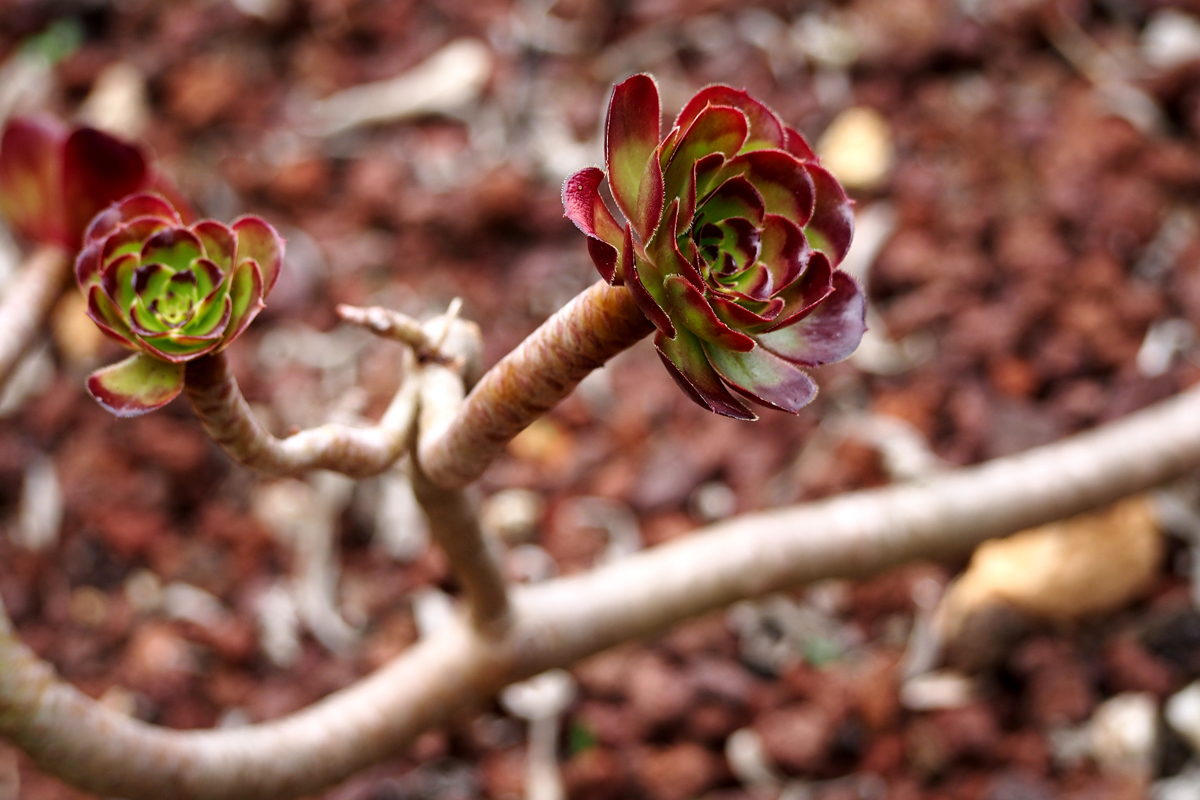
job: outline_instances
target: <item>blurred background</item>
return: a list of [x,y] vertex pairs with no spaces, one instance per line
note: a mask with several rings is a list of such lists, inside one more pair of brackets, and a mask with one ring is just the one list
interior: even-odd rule
[[[273,431],[379,415],[400,381],[397,346],[336,325],[336,303],[379,304],[427,318],[462,296],[465,316],[481,323],[491,364],[597,276],[558,199],[564,177],[602,159],[601,124],[611,84],[641,70],[658,78],[668,119],[696,89],[715,81],[749,89],[804,134],[857,201],[856,239],[845,267],[869,289],[871,331],[851,361],[818,371],[821,396],[797,418],[769,411],[754,425],[710,416],[678,392],[647,341],[625,353],[517,439],[481,483],[486,525],[508,545],[507,571],[527,582],[585,570],[731,515],[919,477],[1052,441],[1165,398],[1200,378],[1200,215],[1200,3],[1121,0],[852,0],[848,2],[693,0],[176,0],[0,0],[0,116],[42,110],[143,140],[204,216],[265,215],[288,239],[288,263],[263,315],[229,352],[246,395]],[[688,622],[658,640],[622,647],[511,693],[475,720],[422,736],[413,747],[322,796],[339,800],[524,797],[527,763],[560,773],[570,799],[776,798],[1176,798],[1199,796],[1200,616],[1195,610],[1196,492],[1187,484],[1018,542],[944,591],[965,564],[913,565],[862,583],[832,581]],[[304,480],[258,480],[209,444],[183,401],[142,419],[115,421],[85,395],[83,377],[120,353],[95,330],[72,291],[0,400],[0,596],[27,643],[83,691],[128,714],[173,727],[234,726],[290,713],[379,666],[452,614],[453,584],[415,506],[403,467],[361,484],[323,474]],[[1,744],[0,798],[83,798]],[[19,269],[22,244],[0,231],[0,287]],[[528,718],[558,724],[555,752],[529,745]]]

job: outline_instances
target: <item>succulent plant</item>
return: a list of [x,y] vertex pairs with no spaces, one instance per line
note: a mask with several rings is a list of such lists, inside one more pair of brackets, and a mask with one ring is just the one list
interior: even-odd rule
[[10,118],[0,136],[0,209],[20,234],[31,241],[58,245],[72,251],[78,248],[89,220],[113,201],[155,185],[157,180],[139,148],[93,128],[85,127],[69,128],[53,118]]
[[[798,132],[784,125],[772,110],[742,90],[716,84],[699,91],[685,106],[664,139],[660,134],[660,97],[652,77],[636,75],[615,86],[606,118],[605,169],[587,168],[567,179],[562,193],[566,214],[588,237],[588,251],[605,281],[626,286],[642,311],[656,326],[655,346],[673,378],[692,399],[713,412],[740,419],[757,418],[734,392],[761,404],[794,413],[813,399],[817,386],[802,369],[843,359],[853,351],[865,330],[863,294],[853,279],[836,269],[850,246],[853,222],[849,199]],[[599,192],[604,179],[626,223],[620,224]]]
[[258,217],[244,216],[228,226],[210,219],[186,226],[173,206],[157,194],[134,194],[110,206],[93,219],[76,262],[76,278],[89,303],[87,313],[106,335],[138,353],[123,361],[98,371],[88,378],[88,389],[101,405],[118,416],[135,416],[156,409],[177,396],[183,387],[185,362],[221,350],[234,340],[264,307],[264,299],[274,285],[282,263],[284,242],[272,226]]

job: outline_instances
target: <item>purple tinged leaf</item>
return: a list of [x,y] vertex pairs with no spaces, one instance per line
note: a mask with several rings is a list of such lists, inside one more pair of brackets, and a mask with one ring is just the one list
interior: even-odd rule
[[102,245],[100,257],[102,262],[106,262],[118,256],[128,253],[140,254],[147,239],[157,232],[164,229],[167,223],[160,218],[150,217],[142,217],[133,220],[119,227],[106,238],[99,240]]
[[761,347],[757,347],[749,352],[734,352],[705,343],[704,349],[713,368],[729,384],[758,402],[789,413],[796,413],[815,398],[818,389],[810,377],[795,366]]
[[132,304],[129,313],[129,324],[138,341],[144,343],[145,338],[169,332],[169,327],[153,310],[150,305],[154,300],[137,297]]
[[91,375],[87,381],[88,391],[99,404],[114,415],[125,418],[138,416],[162,407],[179,395],[184,385],[184,368],[182,364],[169,363],[143,354],[136,354],[118,363],[99,370]]
[[74,130],[66,139],[63,152],[63,210],[66,216],[66,231],[72,247],[78,246],[92,217],[111,203],[142,188],[147,183],[148,171],[146,159],[138,148],[93,128],[83,127]]
[[161,227],[172,225],[181,225],[182,221],[176,211],[168,202],[158,195],[146,193],[132,195],[110,206],[99,213],[93,218],[84,235],[85,247],[91,243],[109,235],[121,225],[136,220],[157,218],[162,221]]
[[608,284],[616,286],[624,283],[622,271],[618,268],[618,251],[610,245],[599,239],[592,237],[587,237],[587,244],[588,253],[601,276]]
[[231,314],[226,327],[222,348],[238,337],[264,307],[263,299],[264,283],[263,276],[256,261],[252,260],[241,260],[240,255],[240,239],[239,241],[239,262],[230,278],[229,295],[232,301]]
[[833,293],[823,301],[809,314],[790,326],[755,336],[762,346],[784,359],[801,366],[815,366],[839,361],[849,356],[858,345],[866,329],[865,318],[865,298],[860,288],[854,280],[843,272],[835,271],[833,275]]
[[658,227],[662,217],[664,202],[663,176],[658,157],[655,156],[648,160],[639,185],[635,215],[632,220],[635,229],[643,243],[650,241]]
[[137,267],[133,272],[133,292],[147,303],[162,293],[174,273],[172,269],[161,263],[155,262]]
[[670,275],[663,281],[668,313],[674,320],[702,339],[713,343],[723,348],[739,351],[749,351],[755,347],[755,342],[750,337],[731,328],[719,319],[701,292],[681,275]]
[[[238,268],[248,261],[253,261],[260,275],[262,287],[259,297],[259,302],[269,294],[275,284],[283,264],[285,241],[271,225],[260,218],[252,216],[244,216],[235,221],[231,227],[237,238],[236,259]],[[234,297],[234,316],[238,315],[238,298]]]
[[700,205],[696,217],[711,222],[718,222],[733,217],[740,217],[749,220],[757,227],[761,227],[766,211],[762,196],[748,179],[742,176],[736,176],[727,180]]
[[223,294],[219,290],[215,290],[198,304],[194,318],[188,327],[188,331],[207,337],[223,337],[225,330],[232,315],[232,301],[228,294]]
[[197,282],[197,297],[205,297],[222,286],[225,275],[224,271],[209,259],[201,258],[196,261],[193,268]]
[[772,275],[765,265],[759,262],[743,270],[727,281],[723,279],[722,283],[754,300],[765,302],[771,298],[773,288],[772,283]]
[[605,147],[607,173],[611,190],[619,208],[628,220],[635,220],[638,206],[638,193],[648,161],[659,145],[661,117],[659,94],[655,83],[649,75],[638,74],[615,86],[606,118]]
[[79,286],[85,291],[99,278],[102,264],[102,251],[105,243],[101,240],[90,242],[80,251],[76,259],[75,268],[75,275]]
[[785,127],[785,131],[786,141],[783,149],[805,162],[817,162],[817,156],[800,133],[789,127]]
[[834,266],[841,263],[849,249],[853,233],[853,214],[850,201],[838,181],[823,167],[809,165],[808,169],[813,179],[816,197],[813,215],[806,228],[806,232],[814,249],[826,252]]
[[765,303],[755,303],[761,306],[757,312],[748,307],[745,302],[738,302],[725,296],[724,292],[711,291],[707,296],[710,305],[719,318],[738,330],[753,331],[765,328],[777,317],[784,307],[784,301],[780,298],[776,297]]
[[762,230],[761,249],[759,257],[771,272],[774,287],[786,288],[801,274],[810,258],[811,254],[806,238],[800,228],[788,218],[768,213],[764,219]]
[[813,214],[815,199],[814,182],[805,165],[790,154],[779,150],[759,150],[740,155],[730,160],[721,168],[718,180],[742,174],[752,183],[762,196],[766,212],[783,216],[802,226],[808,223]]
[[752,421],[758,419],[756,415],[736,398],[731,393],[708,361],[701,341],[687,330],[680,330],[674,338],[666,336],[661,331],[656,334],[655,345],[664,364],[675,382],[693,401],[712,412],[739,420]]
[[685,130],[706,106],[725,106],[739,109],[746,115],[749,125],[748,136],[741,148],[742,152],[770,148],[784,149],[787,139],[785,129],[779,118],[771,109],[742,90],[723,85],[712,85],[701,90],[689,100],[676,119],[675,126]]
[[608,208],[600,193],[599,188],[604,178],[604,172],[594,166],[579,171],[567,179],[563,184],[562,197],[565,216],[573,222],[582,232],[591,237],[600,239],[616,249],[620,247],[623,231]]
[[802,275],[775,295],[784,301],[785,305],[779,316],[766,331],[775,330],[793,324],[808,314],[834,292],[833,278],[835,273],[824,253],[816,252],[811,257]]

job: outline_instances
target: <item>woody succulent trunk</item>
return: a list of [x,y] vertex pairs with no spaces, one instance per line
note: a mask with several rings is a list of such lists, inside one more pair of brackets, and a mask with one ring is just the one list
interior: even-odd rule
[[[661,137],[659,93],[651,77],[637,74],[614,88],[606,120],[605,169],[587,168],[568,178],[562,193],[566,214],[588,237],[588,250],[599,272],[610,285],[625,285],[641,310],[656,326],[655,346],[673,378],[694,401],[716,413],[740,419],[757,418],[742,399],[794,413],[814,399],[817,386],[803,369],[844,359],[854,350],[865,330],[863,294],[853,279],[836,268],[848,251],[854,226],[849,199],[799,133],[783,124],[773,111],[740,89],[711,85],[690,98],[665,137]],[[600,192],[604,182],[625,222],[619,222]]]

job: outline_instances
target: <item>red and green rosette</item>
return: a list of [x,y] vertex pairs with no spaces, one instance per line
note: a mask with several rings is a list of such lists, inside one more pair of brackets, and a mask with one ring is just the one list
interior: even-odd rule
[[[851,203],[835,178],[821,166],[802,136],[745,91],[718,85],[700,90],[684,107],[666,136],[662,137],[659,93],[651,77],[638,74],[615,86],[606,121],[606,169],[586,168],[568,179],[562,192],[566,214],[587,236],[588,252],[606,282],[625,286],[657,329],[655,344],[672,377],[693,400],[714,412],[739,419],[757,418],[739,397],[794,414],[813,399],[818,389],[804,369],[844,359],[856,348],[865,330],[865,300],[853,278],[836,269],[848,252],[853,230]],[[599,191],[605,180],[625,223],[613,214]]]
[[161,407],[181,393],[186,362],[227,347],[259,313],[281,269],[285,243],[272,226],[258,217],[244,216],[229,225],[207,219],[187,226],[172,204],[157,194],[135,194],[115,203],[95,217],[86,233],[76,264],[76,280],[87,299],[89,316],[108,337],[137,352],[130,358],[95,372],[88,380],[88,389],[101,405],[118,416],[135,416]]

